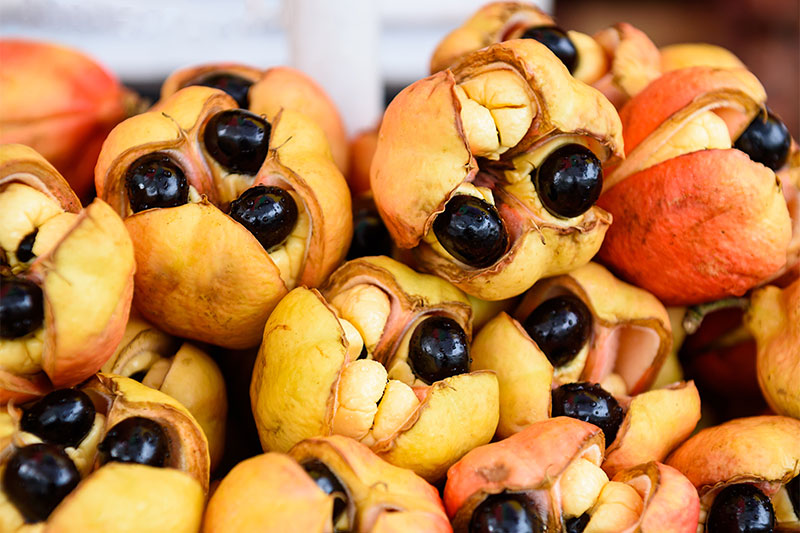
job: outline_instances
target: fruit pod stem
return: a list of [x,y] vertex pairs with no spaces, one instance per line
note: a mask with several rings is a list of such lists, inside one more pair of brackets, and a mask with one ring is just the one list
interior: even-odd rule
[[694,334],[699,328],[707,315],[720,310],[735,308],[746,310],[749,305],[749,298],[745,297],[730,297],[688,307],[682,321],[682,325],[687,334]]

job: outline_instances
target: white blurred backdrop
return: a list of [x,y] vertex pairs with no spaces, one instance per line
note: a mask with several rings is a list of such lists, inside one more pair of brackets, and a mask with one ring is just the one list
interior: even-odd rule
[[[401,86],[427,75],[428,62],[435,45],[447,33],[459,25],[486,0],[128,0],[0,0],[0,35],[32,38],[62,43],[84,51],[108,67],[126,83],[138,85],[157,84],[176,68],[207,62],[232,61],[263,67],[288,64],[306,71],[326,88],[340,107],[351,132],[373,125],[382,109],[384,86]],[[549,12],[552,7],[552,0],[540,0],[537,4]]]

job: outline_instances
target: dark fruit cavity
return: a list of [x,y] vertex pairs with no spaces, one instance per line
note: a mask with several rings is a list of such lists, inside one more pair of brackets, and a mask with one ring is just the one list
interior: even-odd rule
[[335,497],[332,519],[333,523],[336,524],[343,512],[346,510],[348,499],[347,493],[339,480],[324,463],[316,459],[307,462],[302,465],[303,468],[322,491],[329,495],[334,495]]
[[379,215],[374,208],[361,208],[354,213],[353,226],[353,237],[346,259],[349,260],[367,256],[391,255],[392,247],[392,241],[388,231]]
[[565,521],[565,525],[566,533],[583,533],[591,518],[589,514],[585,513],[578,517],[570,518]]
[[27,262],[36,257],[32,250],[35,243],[35,240],[39,230],[37,228],[23,238],[17,248],[16,255],[17,260],[21,262]]

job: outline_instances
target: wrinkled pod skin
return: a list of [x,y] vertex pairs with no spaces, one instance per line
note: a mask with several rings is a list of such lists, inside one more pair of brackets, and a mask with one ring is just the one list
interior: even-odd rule
[[755,486],[769,500],[774,516],[775,531],[796,531],[800,524],[800,518],[797,513],[797,496],[795,491],[794,506],[789,495],[789,483],[793,481],[796,492],[797,477],[800,473],[800,420],[782,416],[759,416],[732,420],[723,424],[704,429],[689,439],[670,455],[666,463],[682,472],[698,490],[701,505],[699,533],[705,531],[707,517],[711,514],[716,497],[723,489],[739,484]]
[[[566,272],[588,262],[600,245],[611,220],[606,211],[590,205],[596,189],[583,189],[580,195],[565,192],[559,199],[555,188],[546,208],[538,182],[548,183],[558,175],[541,170],[573,157],[583,158],[575,168],[593,169],[622,153],[621,126],[613,106],[598,91],[572,78],[562,63],[544,45],[532,40],[515,40],[494,45],[466,56],[452,67],[410,85],[393,100],[384,116],[371,169],[371,186],[379,212],[399,249],[413,249],[419,267],[445,278],[469,294],[487,300],[499,300],[521,294],[538,279]],[[451,236],[460,251],[442,239],[444,227],[457,231],[463,201],[484,206],[485,215],[471,214],[478,220],[493,220],[497,237],[487,229],[494,226],[467,225],[463,237]],[[585,203],[565,210],[558,203],[567,198]],[[479,242],[469,236],[468,230],[485,228]],[[574,151],[574,156],[560,156],[562,148]],[[601,174],[589,181],[599,188]]]
[[90,200],[93,184],[93,170],[103,141],[113,127],[127,117],[128,107],[136,107],[136,97],[121,86],[116,77],[89,57],[73,49],[45,42],[17,39],[0,39],[0,54],[5,72],[0,81],[0,143],[17,143],[32,147],[50,162],[62,174],[81,200]]
[[228,408],[225,383],[220,369],[211,357],[202,349],[160,331],[134,313],[130,317],[122,341],[114,354],[102,368],[102,372],[133,378],[145,385],[160,391],[174,398],[190,412],[203,430],[208,440],[211,471],[218,465],[224,450],[226,421]]
[[572,30],[562,32],[551,17],[532,4],[520,2],[493,2],[482,7],[460,27],[449,34],[438,44],[432,56],[430,68],[432,73],[445,69],[467,54],[493,44],[514,39],[536,38],[528,33],[531,29],[553,28],[572,48],[573,52],[571,73],[575,78],[600,90],[617,108],[661,74],[661,60],[659,51],[644,33],[627,23],[620,23],[600,31],[591,36]]
[[[283,532],[289,523],[296,531],[319,532],[343,531],[384,533],[405,531],[412,532],[452,532],[437,490],[409,470],[396,467],[382,460],[362,444],[341,436],[309,438],[297,444],[286,454],[268,453],[245,460],[234,468],[222,481],[210,500],[204,519],[203,533],[231,531],[250,532]],[[303,466],[321,463],[334,476],[345,493],[344,507],[334,524],[332,518],[336,504],[341,505],[343,500],[322,490]]]
[[222,89],[233,96],[241,108],[247,109],[272,121],[283,108],[305,114],[321,127],[329,143],[333,159],[341,172],[347,174],[349,157],[346,131],[341,117],[332,100],[316,82],[299,70],[283,66],[270,68],[264,70],[236,63],[219,63],[202,65],[180,69],[170,74],[162,85],[160,97],[165,99],[182,88],[194,85],[201,85]]
[[757,348],[756,357],[756,366],[759,385],[766,400],[775,413],[800,419],[800,339],[800,278],[784,289],[773,286],[767,286],[757,290],[751,295],[749,308],[745,316],[744,323],[755,339]]
[[335,272],[323,290],[325,297],[313,290],[297,288],[282,300],[269,319],[254,370],[249,394],[263,450],[285,452],[302,439],[339,433],[359,440],[389,463],[410,469],[431,482],[441,479],[447,468],[471,448],[490,441],[498,421],[497,380],[494,373],[485,371],[463,373],[463,369],[443,379],[423,381],[413,372],[408,355],[411,338],[425,320],[445,318],[459,326],[468,340],[471,332],[469,303],[462,293],[439,278],[420,274],[387,257],[369,257],[348,262]]
[[700,66],[668,72],[627,103],[620,111],[625,139],[626,159],[607,173],[599,204],[613,214],[615,222],[606,237],[599,258],[627,280],[653,293],[667,305],[690,305],[741,294],[777,274],[786,264],[792,228],[780,181],[771,169],[751,160],[747,154],[731,146],[763,105],[767,95],[758,80],[745,69],[718,69]]
[[595,426],[572,418],[559,417],[537,422],[507,439],[476,448],[449,469],[444,494],[445,507],[456,532],[467,531],[481,519],[481,506],[510,494],[526,504],[526,514],[534,526],[533,531],[564,531],[572,523],[583,519],[585,532],[611,531],[626,532],[695,532],[698,520],[699,504],[697,493],[687,479],[675,470],[661,463],[651,462],[621,471],[610,481],[600,467],[604,451],[602,431]]
[[[134,304],[144,318],[170,334],[231,348],[257,346],[267,317],[279,300],[295,285],[318,286],[345,256],[352,231],[349,192],[343,177],[334,164],[323,131],[305,116],[286,109],[269,122],[236,109],[234,100],[221,90],[197,86],[183,89],[158,103],[151,111],[127,120],[114,129],[104,145],[95,173],[98,192],[122,215],[133,242],[137,264]],[[165,207],[135,210],[128,193],[128,172],[137,177],[141,157],[156,157],[168,167],[171,175],[185,178],[185,182],[177,181],[186,195]],[[268,250],[245,225],[246,219],[226,214],[233,208],[248,214],[246,199],[263,191],[276,191],[294,207],[294,218],[288,217],[282,242],[267,243]],[[250,156],[243,171],[220,155],[229,137],[214,138],[222,129],[225,117],[243,117],[244,124],[262,123],[261,158]],[[228,166],[223,166],[215,157],[223,158]]]
[[[83,480],[52,511],[46,520],[35,524],[47,532],[76,531],[101,532],[106,531],[187,532],[198,531],[209,483],[209,462],[207,442],[201,428],[188,411],[171,397],[127,378],[100,373],[91,379],[79,389],[87,394],[95,410],[91,428],[77,445],[64,447],[58,443],[53,443],[65,451]],[[101,444],[112,428],[131,417],[142,417],[157,423],[165,434],[167,446],[163,467],[111,460],[107,462]],[[0,435],[1,452],[0,469],[5,469],[15,449],[43,442],[40,437],[21,428],[18,423],[27,406],[8,409],[14,428]],[[29,532],[21,514],[0,485],[0,530]]]
[[131,241],[121,220],[103,200],[96,200],[84,209],[68,184],[52,165],[31,148],[21,145],[9,144],[0,146],[0,270],[3,295],[2,311],[3,333],[0,339],[0,403],[25,401],[45,394],[54,388],[74,386],[94,374],[113,353],[123,334],[131,303],[135,265]]
[[[473,368],[496,371],[500,387],[500,418],[497,435],[501,438],[517,433],[532,423],[549,418],[552,410],[551,391],[564,384],[576,382],[598,383],[616,398],[625,413],[615,438],[608,442],[602,468],[612,477],[616,472],[650,461],[662,461],[672,449],[689,436],[700,417],[700,399],[693,382],[678,383],[656,390],[649,390],[671,348],[672,338],[669,317],[663,305],[649,293],[616,279],[603,267],[595,263],[590,263],[566,275],[541,280],[528,291],[515,311],[497,315],[478,334],[473,343]],[[580,347],[575,346],[569,360],[555,360],[530,336],[536,332],[529,324],[529,317],[553,302],[575,300],[588,311],[589,333]]]

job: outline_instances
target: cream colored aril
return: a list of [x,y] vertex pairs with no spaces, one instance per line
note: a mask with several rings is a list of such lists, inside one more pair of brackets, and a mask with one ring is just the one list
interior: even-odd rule
[[359,332],[368,351],[372,352],[380,339],[390,315],[391,305],[388,295],[377,286],[369,284],[360,284],[338,293],[329,302],[338,312],[341,317],[353,325]]
[[578,458],[570,464],[560,477],[559,482],[562,513],[565,518],[579,517],[593,507],[604,487],[608,482],[608,477],[600,467],[585,458]]
[[306,252],[311,231],[310,224],[310,218],[301,197],[293,191],[287,191],[296,203],[298,215],[294,228],[284,242],[268,251],[269,256],[278,269],[282,280],[287,287],[294,287],[298,277],[305,263]]
[[535,113],[530,102],[535,101],[526,82],[519,74],[508,68],[487,70],[463,81],[455,88],[457,98],[461,105],[460,115],[470,150],[474,156],[497,160],[504,153],[520,142],[530,128]]
[[705,111],[695,116],[668,138],[664,144],[656,149],[645,161],[641,168],[642,170],[656,165],[664,161],[686,154],[708,149],[729,149],[732,145],[729,131],[725,121],[712,111]]
[[[43,193],[25,184],[14,182],[0,189],[0,247],[13,273],[17,274],[26,269],[27,263],[18,260],[16,255],[22,241],[36,230],[32,251],[35,256],[43,255],[50,251],[72,227],[78,215],[65,212],[56,201]],[[24,336],[17,338],[0,340],[0,368],[15,375],[33,374],[41,370],[45,338],[43,326]]]

